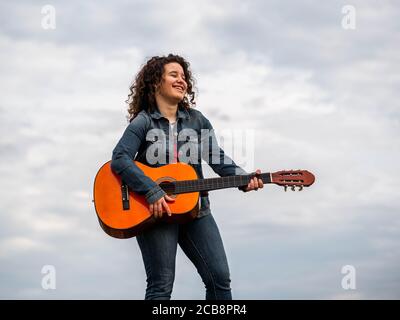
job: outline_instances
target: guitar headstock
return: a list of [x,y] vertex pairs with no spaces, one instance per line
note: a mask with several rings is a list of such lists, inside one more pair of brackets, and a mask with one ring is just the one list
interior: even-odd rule
[[295,187],[298,186],[300,192],[304,187],[308,187],[313,184],[315,180],[315,176],[310,172],[306,170],[283,170],[271,174],[271,182],[284,187],[286,192],[287,187],[291,187],[292,191],[295,191]]

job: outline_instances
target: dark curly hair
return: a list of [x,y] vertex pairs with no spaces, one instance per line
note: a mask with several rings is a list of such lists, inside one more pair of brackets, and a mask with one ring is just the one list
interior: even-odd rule
[[189,68],[189,63],[183,58],[177,55],[170,54],[167,56],[155,56],[149,59],[137,74],[134,81],[130,87],[130,93],[127,100],[124,102],[128,103],[128,114],[127,118],[129,122],[135,118],[141,110],[151,111],[157,108],[155,96],[155,87],[159,85],[161,82],[164,71],[164,65],[173,62],[179,63],[183,69],[187,86],[186,96],[178,104],[178,108],[189,108],[195,106],[195,100],[194,83],[195,81]]

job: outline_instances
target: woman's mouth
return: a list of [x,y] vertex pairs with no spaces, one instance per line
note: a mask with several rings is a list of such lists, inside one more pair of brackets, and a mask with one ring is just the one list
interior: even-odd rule
[[183,93],[184,92],[184,88],[180,86],[175,86],[173,87]]

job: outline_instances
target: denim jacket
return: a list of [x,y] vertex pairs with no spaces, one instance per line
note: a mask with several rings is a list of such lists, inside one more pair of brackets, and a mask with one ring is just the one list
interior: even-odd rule
[[[225,176],[248,174],[233,162],[218,145],[212,126],[208,119],[199,110],[178,108],[177,115],[177,130],[173,135],[170,129],[169,120],[162,115],[158,109],[151,111],[142,111],[130,122],[113,151],[111,165],[113,172],[120,176],[132,191],[145,196],[148,203],[154,203],[166,194],[158,184],[145,175],[141,169],[132,161],[135,160],[151,167],[157,167],[173,162],[173,138],[177,142],[178,160],[189,164],[195,169],[199,179],[203,178],[201,159],[205,160],[218,175]],[[210,205],[208,194],[202,193],[200,199],[200,210],[198,217],[210,214]]]

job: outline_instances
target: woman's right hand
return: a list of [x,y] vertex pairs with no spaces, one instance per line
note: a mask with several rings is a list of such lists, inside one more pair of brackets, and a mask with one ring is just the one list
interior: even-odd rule
[[164,195],[164,196],[149,206],[150,212],[156,218],[161,218],[164,210],[167,212],[168,216],[172,216],[171,211],[167,203],[167,201],[173,202],[175,199],[167,195]]

